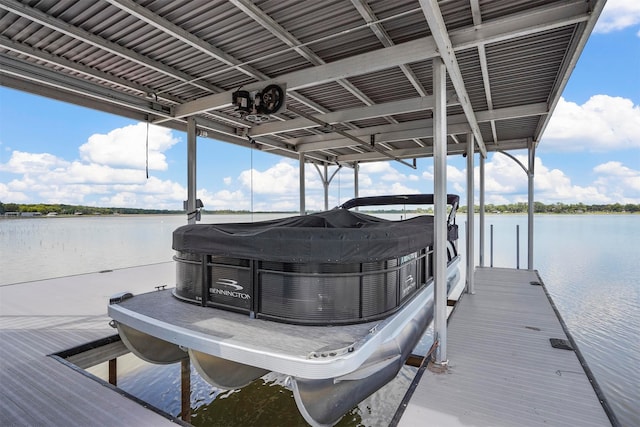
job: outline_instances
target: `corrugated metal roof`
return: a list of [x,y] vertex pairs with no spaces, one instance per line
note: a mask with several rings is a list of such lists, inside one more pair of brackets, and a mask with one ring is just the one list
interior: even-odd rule
[[[487,150],[526,148],[529,141],[538,142],[582,49],[604,5],[605,0],[450,0],[441,2],[340,0],[191,1],[147,0],[50,0],[32,1],[0,0],[0,81],[2,85],[185,131],[187,115],[196,116],[198,127],[213,138],[296,158],[303,151],[309,161],[347,164],[388,158],[368,147],[345,141],[345,137],[315,123],[300,129],[296,124],[298,110],[354,134],[367,143],[372,134],[379,141],[394,140],[380,148],[393,158],[430,157],[432,140],[431,108],[432,80],[431,60],[437,55],[437,35],[451,40],[466,96],[451,97],[448,105],[450,152],[461,153],[468,134],[478,122],[476,137]],[[287,85],[287,110],[274,114],[268,122],[252,122],[230,107],[232,92],[248,86],[254,91],[274,82]],[[361,117],[340,112],[378,106],[380,112]],[[426,17],[442,16],[445,27],[430,29]],[[475,117],[466,116],[460,103],[469,102]],[[319,134],[324,142],[316,148],[308,143]],[[284,122],[271,132],[264,132],[273,123]],[[447,89],[455,94],[453,82],[448,78]],[[250,144],[247,135],[254,136],[255,144]]]

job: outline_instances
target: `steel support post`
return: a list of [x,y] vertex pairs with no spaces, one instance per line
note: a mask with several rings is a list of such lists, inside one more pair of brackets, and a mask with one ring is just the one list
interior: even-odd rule
[[326,211],[328,210],[329,200],[329,189],[330,181],[328,178],[328,168],[327,164],[324,164],[324,175],[323,179],[324,195],[324,210]]
[[305,187],[305,158],[304,153],[300,152],[299,155],[299,184],[300,202],[299,200],[300,206],[300,215],[305,215],[306,210],[305,203],[305,198],[306,194]]
[[433,92],[435,99],[435,105],[433,111],[433,137],[434,187],[434,244],[435,256],[434,275],[435,287],[434,298],[435,302],[434,317],[434,331],[438,344],[435,354],[434,364],[445,369],[448,363],[447,356],[447,325],[446,321],[447,299],[447,279],[446,275],[447,261],[447,206],[446,199],[447,131],[446,92],[446,68],[443,60],[439,57],[432,60],[433,78]]
[[479,265],[483,268],[485,264],[484,262],[485,246],[485,205],[484,201],[485,197],[485,158],[480,155],[479,166],[479,235]]
[[[354,198],[360,197],[359,196],[359,164],[358,162],[354,162]],[[357,211],[358,209],[356,206],[355,210]]]
[[474,272],[475,260],[474,247],[475,243],[474,218],[474,195],[475,191],[474,186],[474,151],[475,143],[473,133],[469,132],[467,135],[467,240],[466,244],[467,252],[467,263],[466,267],[467,275],[467,284],[466,288],[468,293],[475,294],[474,279]]
[[187,211],[187,218],[188,224],[196,224],[196,200],[197,196],[196,185],[196,176],[197,148],[197,129],[195,117],[189,117],[187,121],[187,152],[188,166]]
[[535,153],[535,144],[533,141],[529,141],[528,148],[528,220],[528,269],[533,270],[534,261],[533,257],[534,247],[534,177]]

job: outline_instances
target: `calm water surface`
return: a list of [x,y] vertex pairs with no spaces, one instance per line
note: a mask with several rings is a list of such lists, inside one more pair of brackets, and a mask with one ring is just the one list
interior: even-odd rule
[[[640,334],[640,246],[637,242],[640,235],[640,215],[550,215],[536,217],[534,263],[579,347],[623,426],[640,426]],[[171,232],[186,221],[183,215],[175,216],[128,216],[14,219],[0,219],[0,285],[169,261],[172,257]],[[223,391],[212,388],[192,371],[193,425],[305,425],[295,406],[291,391],[283,385],[283,378],[275,374],[270,374],[239,391]],[[119,373],[119,387],[175,415],[179,413],[179,367],[150,365],[130,358]],[[387,425],[409,384],[416,369],[405,367],[395,380],[363,402],[340,421],[340,426],[368,426]],[[485,264],[490,264],[489,225],[494,224],[493,266],[516,268],[516,225],[520,226],[520,267],[527,268],[526,215],[487,215],[487,226]],[[251,215],[205,215],[202,222],[251,222]],[[253,220],[272,219],[283,215],[256,215]]]

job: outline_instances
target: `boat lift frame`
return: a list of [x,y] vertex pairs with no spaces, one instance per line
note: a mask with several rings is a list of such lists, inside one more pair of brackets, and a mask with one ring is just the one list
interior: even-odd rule
[[[434,170],[434,223],[435,273],[434,336],[438,344],[434,354],[433,364],[440,370],[446,370],[448,364],[447,353],[447,327],[446,323],[447,301],[446,226],[447,214],[446,210],[447,128],[446,102],[447,98],[446,88],[447,66],[440,56],[432,59],[433,77],[433,91],[435,99],[433,114],[434,144],[433,148]],[[485,225],[485,166],[486,153],[475,137],[475,133],[471,131],[467,135],[467,203],[466,292],[474,294],[473,272],[475,268],[474,203],[474,159],[476,146],[480,147],[479,180],[479,265],[484,267]],[[198,218],[196,214],[200,206],[196,193],[197,183],[197,147],[198,125],[196,117],[189,117],[187,122],[188,196],[186,203],[189,224],[194,224]],[[523,166],[516,158],[506,153],[524,169],[528,177],[528,270],[533,269],[533,205],[535,150],[536,142],[528,141],[528,169]],[[299,187],[300,215],[306,215],[305,166],[307,162],[304,152],[299,152]],[[358,197],[358,183],[359,165],[356,161],[354,165],[354,197]],[[325,204],[328,204],[327,195],[331,180],[325,180]]]
[[[476,145],[480,154],[479,175],[479,265],[484,267],[485,227],[485,160],[487,156],[487,150],[459,68],[455,53],[437,2],[429,0],[421,0],[420,4],[439,54],[432,59],[433,87],[433,150],[434,172],[434,227],[435,271],[434,275],[435,289],[434,336],[438,344],[433,361],[435,365],[446,370],[447,364],[447,335],[446,314],[447,306],[446,283],[446,202],[447,136],[447,94],[446,89],[447,75],[452,83],[470,129],[467,135],[467,203],[468,207],[467,220],[467,263],[466,292],[474,294],[473,272],[475,268],[474,203],[474,158]],[[195,223],[199,206],[196,193],[197,119],[189,117],[187,121],[188,145],[188,199],[186,203],[189,223]],[[528,169],[523,166],[516,158],[510,155],[527,173],[528,181],[528,270],[533,269],[533,255],[534,173],[536,141],[529,139],[527,144],[528,158]],[[299,165],[299,185],[300,215],[306,214],[305,166],[307,159],[304,152],[298,152]],[[325,209],[328,202],[328,188],[331,182],[325,164],[325,173],[322,177],[325,191]],[[359,164],[354,162],[354,181],[355,193],[354,197],[358,197],[358,180]]]

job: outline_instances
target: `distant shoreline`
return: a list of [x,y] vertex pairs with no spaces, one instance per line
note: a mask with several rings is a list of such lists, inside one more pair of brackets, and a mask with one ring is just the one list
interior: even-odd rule
[[[24,220],[41,219],[64,218],[99,218],[103,217],[107,218],[120,217],[153,217],[172,216],[187,215],[183,212],[181,213],[138,213],[116,214],[84,214],[80,215],[70,214],[61,214],[52,216],[44,215],[6,215],[0,214],[0,220]],[[631,215],[640,215],[640,212],[597,212],[537,212],[533,214],[536,216],[600,216]],[[265,211],[263,212],[202,212],[203,215],[212,216],[232,215],[236,216],[265,215],[284,214],[282,215],[298,216],[299,212]],[[410,214],[429,215],[433,215],[433,212],[421,212],[408,210],[404,211],[365,211],[361,210],[360,213],[368,214],[402,215]],[[484,212],[488,216],[526,216],[527,212]],[[458,211],[458,218],[467,213]],[[479,215],[479,212],[475,212],[474,215]]]
[[[83,216],[151,215],[186,215],[186,211],[180,210],[147,209],[141,208],[96,207],[77,205],[53,204],[27,204],[5,203],[0,202],[0,217],[51,217],[62,216],[66,217]],[[540,202],[534,202],[534,214],[607,214],[640,213],[640,204],[608,204],[586,205],[581,203],[573,204],[556,203],[548,205]],[[514,204],[497,205],[489,204],[485,205],[485,213],[490,214],[525,214],[529,211],[526,203],[516,203]],[[282,214],[299,215],[298,211],[266,211],[252,212],[245,210],[220,209],[222,210],[200,210],[201,214],[212,215]],[[433,209],[410,209],[360,210],[360,212],[371,212],[381,214],[433,214]],[[467,213],[467,205],[461,205],[458,209],[458,214]],[[479,206],[474,206],[475,213],[479,213]],[[320,212],[318,211],[308,211],[307,213]]]

